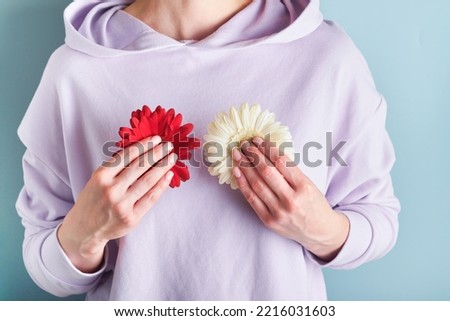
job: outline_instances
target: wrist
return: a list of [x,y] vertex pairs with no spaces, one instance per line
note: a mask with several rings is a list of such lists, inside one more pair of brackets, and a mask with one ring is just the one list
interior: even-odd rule
[[334,259],[338,254],[346,242],[350,228],[350,224],[348,219],[344,214],[331,210],[330,214],[325,216],[325,220],[321,225],[320,229],[310,240],[306,246],[304,245],[308,250],[321,259],[328,262]]
[[84,273],[92,273],[98,270],[102,262],[107,241],[92,235],[85,235],[81,231],[77,231],[72,227],[77,226],[70,221],[69,214],[57,230],[57,237],[61,247],[73,265],[79,270]]

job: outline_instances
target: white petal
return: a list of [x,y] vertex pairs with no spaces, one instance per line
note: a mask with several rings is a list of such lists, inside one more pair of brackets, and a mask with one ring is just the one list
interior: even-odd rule
[[241,121],[242,119],[242,124],[243,128],[249,129],[253,127],[251,126],[250,121],[250,109],[248,105],[249,104],[245,104],[241,106],[240,115]]
[[275,118],[274,114],[269,113],[268,111],[263,111],[258,117],[256,121],[255,130],[261,132],[263,132],[266,127],[269,126],[274,123],[275,119]]
[[234,176],[231,178],[230,187],[234,190],[238,189],[238,185],[236,181]]
[[219,183],[221,184],[225,183],[229,184],[232,176],[232,174],[231,170],[228,170],[224,172],[220,175],[219,179]]
[[[212,144],[205,144],[205,159],[214,164],[207,168],[211,175],[218,176],[220,184],[229,183],[232,189],[238,188],[237,183],[232,173],[232,159],[230,149],[230,143],[239,143],[242,139],[253,136],[265,136],[270,133],[270,139],[279,146],[283,144],[285,154],[289,157],[293,158],[293,148],[289,144],[286,148],[286,142],[291,142],[291,135],[288,128],[275,121],[275,115],[266,110],[262,111],[260,106],[256,104],[250,107],[248,103],[241,104],[239,111],[233,106],[228,113],[221,113],[217,115],[215,121],[208,125],[208,132],[204,137],[205,141]],[[220,154],[223,149],[223,155]]]
[[228,137],[220,136],[222,135],[212,134],[213,133],[204,135],[204,141],[210,143],[215,142],[220,144],[226,146],[228,142]]
[[240,116],[239,112],[238,112],[233,106],[230,111],[230,118],[233,123],[235,126],[237,131],[241,130],[243,127],[243,125]]
[[261,112],[260,107],[259,105],[253,105],[250,109],[250,117],[249,124],[248,128],[250,128],[254,131],[257,131],[257,124],[258,116],[259,116]]

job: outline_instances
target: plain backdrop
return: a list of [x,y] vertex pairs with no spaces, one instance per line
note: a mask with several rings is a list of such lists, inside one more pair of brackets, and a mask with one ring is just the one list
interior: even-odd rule
[[[379,90],[386,98],[389,105],[387,125],[396,149],[397,159],[393,174],[396,192],[402,203],[399,238],[396,246],[389,255],[380,260],[351,271],[325,271],[330,300],[450,300],[450,212],[449,208],[450,190],[450,143],[450,1],[388,0],[369,1],[353,0],[322,0],[322,9],[327,19],[335,20],[346,29],[365,56],[372,71]],[[28,276],[22,261],[22,247],[23,229],[15,210],[14,204],[22,184],[21,158],[24,149],[17,137],[16,130],[35,91],[51,52],[63,43],[64,35],[62,13],[69,0],[0,0],[0,228],[0,300],[53,300],[57,299],[39,289]],[[79,296],[68,299],[83,299]]]

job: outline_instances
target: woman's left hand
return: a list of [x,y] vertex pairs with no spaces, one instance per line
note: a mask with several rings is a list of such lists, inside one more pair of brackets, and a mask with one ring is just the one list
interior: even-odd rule
[[287,156],[281,155],[278,149],[267,144],[261,137],[255,137],[252,143],[247,142],[242,145],[240,150],[236,148],[233,152],[234,163],[233,174],[240,190],[265,226],[282,236],[296,241],[324,261],[331,261],[339,252],[345,242],[349,232],[349,222],[346,216],[333,210],[324,196],[315,185]]

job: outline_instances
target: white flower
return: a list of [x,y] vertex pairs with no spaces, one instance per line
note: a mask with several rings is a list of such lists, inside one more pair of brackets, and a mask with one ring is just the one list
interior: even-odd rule
[[293,160],[293,149],[292,138],[288,128],[275,120],[275,115],[266,110],[262,111],[259,105],[250,106],[246,103],[241,105],[240,110],[232,107],[228,113],[221,113],[217,115],[215,121],[209,124],[208,129],[208,134],[204,135],[205,142],[204,146],[205,158],[210,164],[209,169],[210,175],[218,176],[220,184],[226,183],[231,185],[231,189],[237,189],[237,184],[232,173],[233,164],[232,155],[232,149],[240,146],[244,141],[248,141],[257,136],[264,139],[268,139],[279,148],[283,144],[283,153]]

